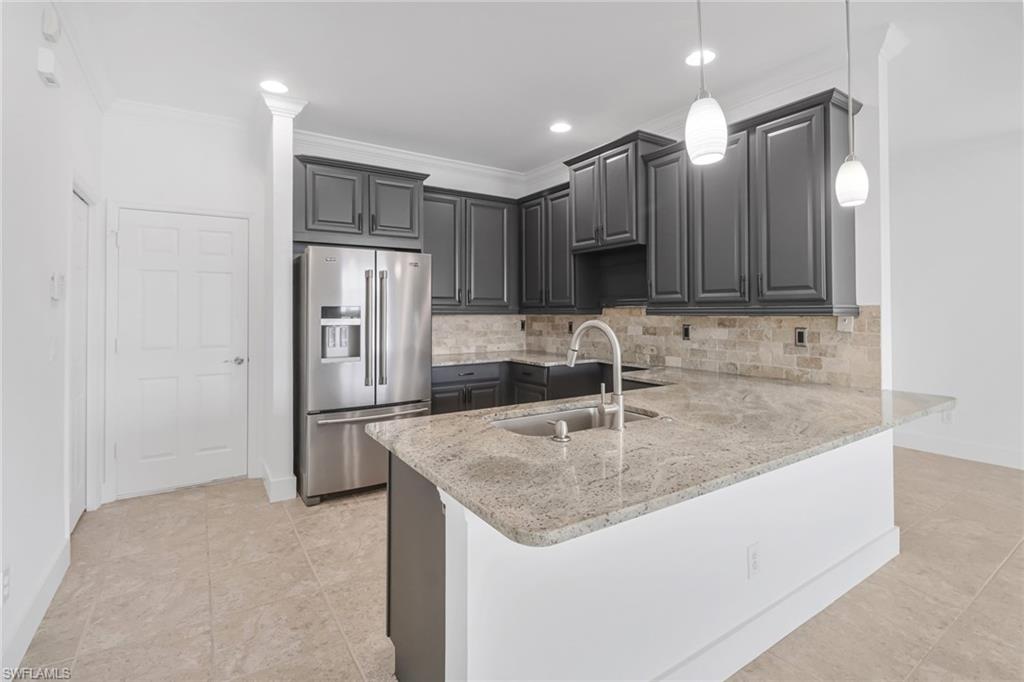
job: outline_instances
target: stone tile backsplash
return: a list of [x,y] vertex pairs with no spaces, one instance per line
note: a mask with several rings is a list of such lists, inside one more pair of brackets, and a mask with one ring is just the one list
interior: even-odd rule
[[[861,306],[861,313],[854,321],[854,332],[837,332],[837,319],[829,316],[733,316],[647,315],[643,307],[608,308],[600,317],[616,331],[623,348],[624,362],[648,366],[680,367],[766,378],[864,388],[880,387],[880,311],[878,306]],[[448,315],[433,317],[434,354],[518,350],[564,353],[570,340],[569,323],[580,324],[593,315]],[[607,358],[611,355],[606,340],[592,332],[584,338],[582,353]],[[806,347],[794,345],[794,330],[799,326],[807,329]],[[682,324],[690,324],[690,341],[682,339]],[[519,327],[525,319],[525,333]]]
[[432,319],[433,353],[438,354],[507,351],[519,351],[526,349],[526,334],[521,328],[522,321],[527,318],[523,315],[434,315]]

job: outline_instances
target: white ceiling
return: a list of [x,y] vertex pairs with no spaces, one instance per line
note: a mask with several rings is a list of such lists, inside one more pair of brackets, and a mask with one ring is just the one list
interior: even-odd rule
[[[692,3],[401,4],[379,3],[174,3],[78,3],[61,6],[88,68],[106,96],[236,117],[250,117],[259,105],[257,82],[272,77],[289,84],[290,94],[310,102],[295,124],[306,130],[522,172],[563,159],[690,103],[697,89],[697,71],[682,61],[696,47],[695,8]],[[720,96],[746,88],[804,60],[820,61],[819,73],[836,68],[843,60],[843,9],[839,1],[788,3],[705,3],[705,43],[720,55],[708,68],[709,87]],[[965,13],[990,20],[973,6],[937,11],[933,4],[854,3],[854,31],[874,29],[892,20],[936,34],[949,53],[960,52],[946,34],[961,25]],[[574,131],[561,136],[548,132],[548,125],[559,118],[572,122]],[[997,65],[985,64],[983,85],[1006,76]],[[986,57],[1007,47],[988,44]]]

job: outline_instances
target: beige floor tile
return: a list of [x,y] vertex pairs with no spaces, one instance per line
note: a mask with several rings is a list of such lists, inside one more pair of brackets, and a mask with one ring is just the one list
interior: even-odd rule
[[392,678],[394,671],[394,648],[391,641],[386,635],[386,581],[380,577],[340,584],[327,590],[326,594],[354,656],[368,680],[386,680]]
[[367,503],[374,504],[386,505],[386,488],[375,488],[366,490],[328,497],[324,498],[320,505],[306,506],[299,497],[284,502],[290,516],[296,520],[343,508],[348,508],[362,505]]
[[156,546],[119,558],[104,565],[102,587],[100,593],[102,599],[115,598],[119,595],[136,591],[161,581],[194,579],[209,575],[208,549],[205,537],[189,539],[186,543],[170,543],[165,546]]
[[803,670],[785,661],[767,651],[729,678],[729,682],[790,682],[806,680],[820,680],[811,673]]
[[205,512],[188,509],[178,513],[165,511],[127,520],[122,526],[110,558],[115,559],[152,550],[158,551],[179,546],[204,542],[206,533],[206,519]]
[[192,636],[208,631],[210,622],[210,600],[208,575],[183,579],[155,581],[142,588],[102,598],[97,601],[81,642],[80,653],[116,647],[152,639],[162,634],[173,632],[181,636]]
[[105,565],[73,561],[65,573],[64,577],[49,607],[49,611],[66,610],[73,613],[90,608],[100,593],[105,573]]
[[309,557],[318,578],[325,587],[347,582],[362,580],[385,575],[386,569],[386,547],[379,539],[341,538],[336,544],[317,547],[308,551]]
[[241,677],[248,678],[262,671],[285,671],[296,666],[308,669],[334,671],[336,679],[358,679],[359,673],[345,642],[321,595],[309,598],[280,600],[257,608],[216,617],[213,626],[214,650],[214,676],[221,679]]
[[302,550],[288,550],[282,553],[275,553],[257,561],[214,569],[210,575],[213,613],[219,615],[264,605],[280,599],[296,599],[318,594],[320,587]]
[[302,552],[293,525],[286,521],[266,526],[256,526],[239,529],[223,528],[209,533],[209,556],[211,568],[246,563],[264,558],[272,554],[289,551]]
[[205,632],[194,636],[181,638],[169,633],[146,641],[124,646],[96,651],[79,656],[76,660],[73,669],[73,679],[78,680],[197,680],[210,679],[212,652],[210,632]]
[[202,487],[206,492],[206,499],[207,507],[211,509],[227,506],[251,506],[270,505],[262,479],[242,479],[234,481]]
[[339,541],[341,534],[341,526],[336,508],[323,513],[301,517],[294,520],[294,525],[300,541],[308,551],[320,547],[333,544]]
[[206,492],[204,487],[191,487],[174,491],[119,500],[113,503],[118,511],[125,512],[126,518],[135,519],[152,515],[162,515],[178,512],[195,512],[204,510],[206,505]]
[[949,502],[949,498],[944,499],[934,494],[924,493],[917,490],[901,490],[895,497],[895,523],[903,531],[907,531],[920,522],[929,518],[942,507]]
[[75,656],[91,610],[91,604],[80,609],[69,607],[55,609],[51,606],[35,634],[30,646],[21,663],[21,667],[32,667],[47,666]]

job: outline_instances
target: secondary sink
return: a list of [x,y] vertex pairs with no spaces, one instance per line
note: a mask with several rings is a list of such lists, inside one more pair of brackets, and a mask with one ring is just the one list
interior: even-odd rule
[[[555,432],[554,422],[565,421],[569,433],[595,428],[608,428],[614,415],[608,414],[603,419],[597,407],[586,407],[553,411],[544,413],[492,421],[493,425],[522,435],[551,437]],[[652,416],[628,409],[623,412],[624,422],[630,422],[650,418]]]

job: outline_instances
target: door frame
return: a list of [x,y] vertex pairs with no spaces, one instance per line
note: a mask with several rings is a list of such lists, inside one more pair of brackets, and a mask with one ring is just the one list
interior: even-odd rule
[[253,444],[259,442],[254,432],[257,426],[253,418],[253,407],[263,404],[263,383],[254,380],[258,374],[253,372],[251,358],[256,348],[252,320],[255,305],[262,309],[261,297],[252,295],[257,274],[265,271],[259,257],[261,249],[253,248],[252,240],[260,225],[251,213],[238,211],[124,201],[108,200],[106,204],[105,241],[106,256],[104,381],[105,387],[103,416],[105,439],[102,456],[97,455],[95,464],[101,475],[95,478],[100,504],[117,500],[117,444],[120,422],[117,407],[119,403],[116,343],[119,319],[118,313],[119,287],[119,235],[121,210],[132,210],[240,219],[245,221],[245,239],[247,274],[245,281],[245,320],[247,351],[245,405],[245,444],[246,477],[261,477],[260,467],[254,463]]

